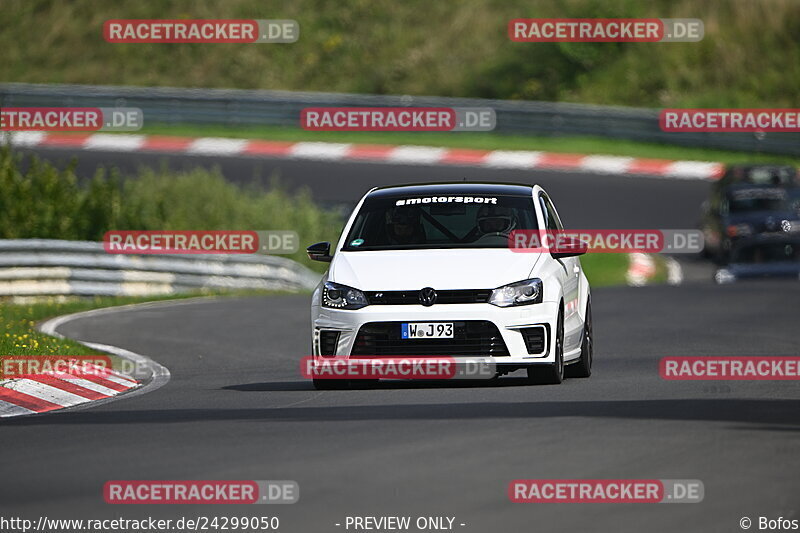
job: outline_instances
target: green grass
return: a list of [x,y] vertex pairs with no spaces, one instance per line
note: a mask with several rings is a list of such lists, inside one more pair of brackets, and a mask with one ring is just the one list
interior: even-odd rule
[[[0,81],[158,86],[274,89],[389,94],[460,96],[595,103],[656,107],[794,107],[797,103],[797,88],[800,84],[800,12],[796,0],[655,0],[644,2],[637,0],[473,0],[461,2],[354,0],[343,2],[320,0],[175,0],[168,2],[85,0],[3,0],[0,10],[0,50]],[[637,17],[698,18],[704,21],[705,38],[698,43],[513,43],[506,34],[509,19],[528,17]],[[109,44],[101,37],[104,20],[127,19],[231,18],[294,19],[300,23],[300,40],[293,44]]]
[[566,153],[611,155],[642,158],[714,161],[729,164],[754,162],[771,163],[785,163],[800,166],[800,158],[774,155],[700,148],[592,137],[543,137],[519,135],[507,135],[479,132],[432,133],[422,132],[312,132],[298,128],[265,126],[251,127],[230,127],[206,125],[183,125],[149,124],[137,133],[155,135],[225,137],[297,142],[305,141],[373,144],[406,144],[488,150],[533,150]]
[[627,254],[588,253],[580,257],[581,264],[592,288],[607,286],[623,285],[627,282],[625,276],[628,266],[628,261]]
[[36,325],[41,321],[54,317],[92,309],[152,301],[194,296],[188,295],[161,297],[100,297],[88,299],[71,298],[66,301],[53,297],[46,300],[28,304],[19,304],[3,302],[0,306],[0,355],[86,355],[99,353],[69,339],[60,339],[43,334],[36,329]]

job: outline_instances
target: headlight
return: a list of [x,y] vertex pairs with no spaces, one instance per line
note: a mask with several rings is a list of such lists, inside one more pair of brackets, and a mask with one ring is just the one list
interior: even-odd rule
[[368,305],[367,299],[362,291],[343,285],[330,282],[326,282],[322,291],[322,306],[331,308],[352,310],[362,308]]
[[543,284],[541,279],[536,278],[510,284],[493,290],[489,299],[489,303],[501,307],[525,305],[543,302]]

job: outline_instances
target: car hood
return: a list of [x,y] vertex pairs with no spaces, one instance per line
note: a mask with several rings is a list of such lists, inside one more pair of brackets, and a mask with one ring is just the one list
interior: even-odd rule
[[416,250],[337,252],[333,260],[329,273],[328,280],[366,291],[399,290],[413,290],[428,287],[447,290],[454,289],[489,289],[530,278],[542,254],[514,252],[506,248],[498,249]]

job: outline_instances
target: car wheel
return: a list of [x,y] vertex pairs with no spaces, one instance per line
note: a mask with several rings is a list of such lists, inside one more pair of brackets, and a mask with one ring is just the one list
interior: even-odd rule
[[313,378],[313,384],[316,390],[344,390],[349,388],[349,381],[344,379],[319,379]]
[[591,299],[588,298],[584,328],[584,334],[581,349],[581,355],[577,362],[567,366],[565,370],[567,377],[574,378],[587,378],[591,376],[593,355],[593,339],[592,320]]
[[556,330],[555,345],[555,359],[554,363],[547,365],[532,365],[527,368],[528,378],[529,382],[533,384],[558,384],[562,383],[564,376],[563,344],[564,338],[564,328],[563,307],[559,312]]

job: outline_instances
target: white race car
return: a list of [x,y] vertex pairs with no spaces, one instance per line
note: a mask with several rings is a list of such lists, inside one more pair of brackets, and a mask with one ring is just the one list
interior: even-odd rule
[[[559,384],[566,377],[589,377],[593,353],[590,288],[578,257],[584,250],[526,252],[509,248],[509,236],[513,230],[563,230],[559,216],[545,191],[539,185],[481,184],[463,182],[396,186],[372,189],[361,199],[349,219],[333,253],[329,242],[317,243],[306,249],[310,259],[332,263],[312,295],[313,358],[385,357],[488,357],[495,362],[498,375],[525,368],[531,383]],[[316,388],[346,388],[346,380],[314,379]]]

